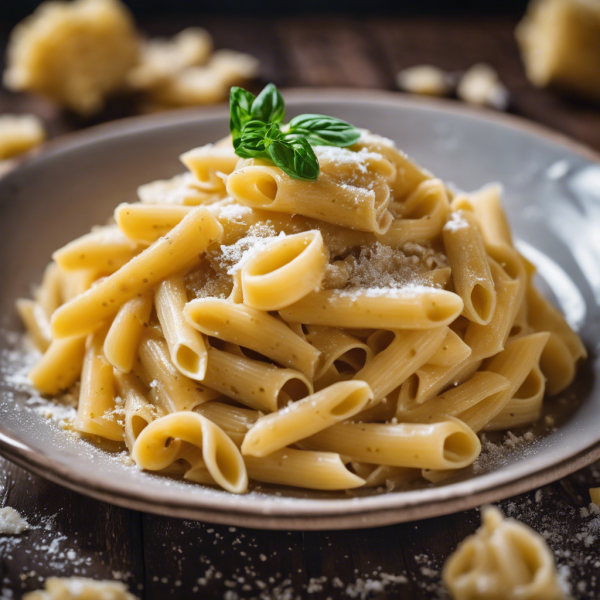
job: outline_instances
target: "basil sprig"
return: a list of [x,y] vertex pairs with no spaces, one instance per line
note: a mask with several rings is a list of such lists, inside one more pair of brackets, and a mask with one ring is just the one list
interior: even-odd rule
[[230,95],[230,129],[236,154],[244,158],[258,158],[270,160],[292,178],[311,181],[317,180],[319,173],[319,164],[312,145],[324,145],[346,147],[356,143],[361,133],[352,125],[344,121],[324,115],[308,114],[297,116],[290,121],[287,131],[282,131],[281,124],[285,115],[285,104],[282,96],[273,84],[268,84],[257,97],[240,87],[232,87]]

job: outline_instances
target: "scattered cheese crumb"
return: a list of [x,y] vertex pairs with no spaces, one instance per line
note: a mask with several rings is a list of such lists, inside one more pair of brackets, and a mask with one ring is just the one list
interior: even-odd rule
[[53,577],[46,580],[44,590],[35,591],[24,595],[23,600],[137,600],[136,597],[127,591],[127,587],[121,582],[115,581],[96,580],[75,577],[69,578],[57,578]]
[[151,90],[162,84],[171,77],[190,67],[202,65],[206,63],[212,51],[213,44],[211,35],[204,29],[195,27],[185,29],[169,39],[157,38],[149,40],[142,45],[140,63],[130,71],[127,77],[128,83],[133,89],[142,90]]
[[30,529],[29,523],[14,509],[10,507],[5,507],[0,509],[0,535],[14,535],[19,534],[26,530]]
[[452,78],[449,74],[437,67],[429,65],[418,65],[403,70],[398,73],[396,78],[397,84],[400,89],[410,93],[417,94],[435,96],[448,96],[452,91]]
[[504,110],[508,107],[509,101],[509,95],[508,91],[501,82],[497,73],[492,67],[484,63],[478,63],[469,68],[460,79],[457,89],[457,94],[460,99],[472,104],[491,107],[500,110]]
[[105,98],[123,85],[127,73],[137,60],[139,43],[132,17],[126,7],[117,0],[76,0],[72,2],[44,2],[27,18],[14,29],[9,40],[7,69],[4,76],[4,83],[9,89],[36,92],[83,115],[93,114],[103,107]]

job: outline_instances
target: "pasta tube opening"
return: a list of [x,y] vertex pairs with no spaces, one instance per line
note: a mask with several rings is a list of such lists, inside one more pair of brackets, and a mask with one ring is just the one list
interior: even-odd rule
[[150,421],[149,421],[141,415],[137,414],[133,414],[130,420],[130,425],[132,434],[135,439],[137,439],[144,429],[149,425]]
[[190,373],[198,373],[200,369],[201,362],[205,362],[205,356],[201,356],[191,348],[183,344],[179,346],[176,352],[176,364],[186,375]]
[[236,171],[230,175],[227,181],[227,191],[238,200],[254,208],[265,208],[272,204],[275,200],[278,192],[278,184],[275,178],[270,174],[264,171],[254,169],[250,167]]
[[465,461],[470,461],[474,455],[478,454],[480,445],[476,442],[477,438],[473,432],[466,429],[462,431],[457,431],[448,435],[444,441],[443,450],[444,459],[451,463],[455,463],[460,465],[464,465]]
[[539,368],[534,367],[529,373],[519,388],[514,395],[513,398],[519,400],[528,399],[539,394],[540,390],[543,390],[545,385],[544,378]]
[[267,311],[278,310],[296,302],[319,286],[324,275],[327,258],[321,233],[317,230],[288,236],[270,243],[242,267],[241,278],[244,302],[250,306]]
[[493,310],[495,307],[495,299],[493,294],[488,288],[481,284],[476,284],[471,291],[470,299],[472,308],[482,322],[487,323],[489,322],[493,315]]

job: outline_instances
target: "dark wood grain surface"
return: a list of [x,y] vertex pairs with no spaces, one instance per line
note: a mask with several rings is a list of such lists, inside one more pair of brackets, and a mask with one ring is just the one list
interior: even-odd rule
[[[415,600],[445,597],[440,581],[440,566],[459,541],[478,527],[480,513],[476,510],[434,519],[369,530],[316,532],[268,532],[171,519],[121,509],[81,496],[30,474],[0,458],[0,505],[17,508],[34,527],[29,532],[13,537],[0,536],[0,599],[20,598],[24,591],[40,588],[46,577],[75,575],[124,580],[140,598],[315,598],[391,598]],[[393,89],[396,71],[410,65],[431,63],[452,71],[464,70],[479,60],[492,63],[511,92],[511,112],[546,125],[600,150],[600,108],[532,88],[525,78],[513,36],[516,17],[491,15],[483,17],[303,17],[265,18],[251,17],[163,18],[141,23],[150,34],[171,34],[188,25],[202,25],[212,32],[217,46],[250,52],[261,60],[261,79],[282,86],[340,86]],[[498,503],[503,510],[535,528],[547,538],[576,599],[600,599],[600,517],[589,513],[587,487],[600,484],[598,468],[593,466],[566,479],[527,494]],[[42,100],[0,91],[0,112],[33,112],[44,118],[53,136],[134,112],[132,103],[121,98],[112,102],[105,113],[89,121],[66,114]],[[8,26],[0,24],[0,45],[6,41]]]

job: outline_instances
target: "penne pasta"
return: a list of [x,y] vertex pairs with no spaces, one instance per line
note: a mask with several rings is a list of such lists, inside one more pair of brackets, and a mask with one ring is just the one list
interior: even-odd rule
[[251,307],[267,311],[279,310],[294,303],[319,287],[324,275],[327,258],[321,233],[317,230],[276,239],[267,245],[259,252],[244,263],[241,272],[241,284],[244,303]]
[[338,424],[303,441],[303,446],[314,450],[329,451],[335,447],[341,454],[362,462],[400,467],[440,469],[458,469],[469,465],[477,458],[481,449],[479,439],[471,429],[461,421],[450,417],[446,420],[428,424],[401,423],[397,424],[380,424],[376,423],[362,424]]
[[295,334],[282,322],[266,313],[247,306],[216,299],[203,298],[191,301],[186,305],[184,313],[189,323],[204,334],[252,349],[287,367],[298,370],[311,379],[313,376],[320,353],[307,342]]
[[117,271],[83,294],[61,307],[54,313],[51,324],[53,336],[59,338],[88,333],[106,319],[114,315],[124,303],[142,293],[146,292],[163,279],[174,273],[188,269],[205,249],[221,235],[222,229],[216,220],[203,207],[199,207],[187,215],[178,226],[174,228],[170,234],[160,239]]
[[362,411],[373,399],[373,393],[365,381],[348,381],[337,383],[271,414],[260,417],[246,435],[241,450],[243,455],[263,457],[347,419]]
[[113,368],[104,356],[103,347],[106,329],[101,329],[88,337],[82,371],[79,399],[76,418],[73,425],[75,430],[85,434],[96,435],[114,441],[124,441],[124,421],[121,413],[122,409],[116,405],[116,390],[113,372]]
[[472,321],[482,325],[487,325],[492,319],[496,306],[496,292],[489,265],[486,250],[474,216],[467,211],[452,212],[443,229],[443,236],[444,244],[452,272],[455,289],[462,299],[464,303],[463,315]]
[[[182,411],[166,415],[154,421],[142,430],[134,445],[132,457],[141,468],[154,471],[166,468],[181,457],[186,448],[183,444],[189,444],[200,451],[197,456],[203,462],[199,465],[192,465],[192,470],[196,467],[206,467],[212,479],[225,489],[233,493],[243,493],[247,490],[248,478],[246,468],[238,449],[230,438],[216,425],[200,414],[187,411]],[[191,455],[188,453],[186,460],[190,460]]]
[[348,327],[390,329],[423,329],[438,328],[452,322],[462,311],[463,303],[459,296],[451,292],[422,286],[416,286],[398,289],[373,289],[366,291],[347,292],[335,290],[324,290],[310,294],[294,304],[280,311],[281,316],[287,321],[334,327]]
[[180,223],[187,214],[193,210],[194,206],[149,204],[138,203],[132,204],[119,204],[114,213],[114,218],[119,229],[126,237],[139,243],[146,244],[154,242],[171,231],[174,227]]
[[299,487],[318,490],[343,490],[356,488],[364,485],[364,480],[348,470],[338,454],[330,452],[319,452],[299,450],[287,448],[273,453],[265,457],[246,456],[244,459],[250,478],[261,482]]
[[159,322],[168,346],[172,362],[181,373],[187,377],[200,381],[205,378],[208,357],[206,345],[203,336],[184,319],[184,308],[187,302],[187,294],[183,275],[175,275],[166,279],[157,287],[154,297],[154,302]]
[[149,293],[126,302],[119,310],[109,329],[104,342],[104,354],[109,363],[115,368],[124,373],[131,371],[134,366],[140,341],[145,329],[149,324],[152,307],[152,297]]

